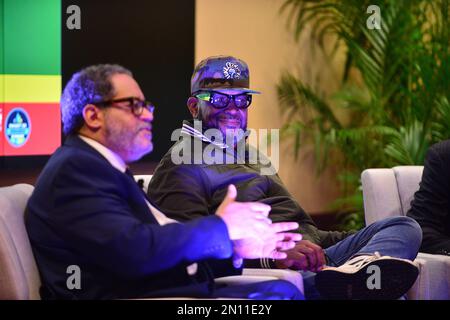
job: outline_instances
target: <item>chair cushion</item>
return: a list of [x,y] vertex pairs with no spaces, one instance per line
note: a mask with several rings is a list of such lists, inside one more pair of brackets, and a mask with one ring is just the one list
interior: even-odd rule
[[423,171],[423,166],[399,166],[393,168],[395,175],[397,183],[398,191],[401,203],[402,210],[402,214],[406,215],[411,206],[411,201],[413,200],[415,192],[419,189],[419,184],[421,180]]
[[40,280],[38,271],[24,223],[24,213],[28,199],[33,190],[33,186],[25,184],[20,184],[12,186],[0,188],[0,293],[0,299],[40,299],[39,292]]
[[450,299],[450,257],[448,256],[433,254],[419,253],[416,261],[418,260],[422,261],[423,266],[421,268],[420,276],[422,279],[417,283],[418,287],[417,294],[413,299],[428,300],[446,300]]
[[393,169],[367,169],[362,172],[361,179],[363,192],[366,226],[376,221],[389,217],[402,215],[402,211],[401,204],[398,192],[396,178]]

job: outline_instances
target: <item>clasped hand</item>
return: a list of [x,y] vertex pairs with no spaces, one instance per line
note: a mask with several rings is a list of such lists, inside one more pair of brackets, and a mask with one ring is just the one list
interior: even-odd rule
[[236,202],[237,191],[234,185],[229,185],[227,194],[217,210],[216,214],[222,218],[227,226],[230,238],[233,242],[234,246],[234,254],[240,258],[251,259],[262,258],[283,259],[287,258],[287,254],[283,251],[288,250],[294,247],[296,242],[302,239],[301,235],[297,233],[285,232],[299,227],[297,222],[287,222],[273,223],[268,217],[270,210],[270,206],[262,203],[252,202]]

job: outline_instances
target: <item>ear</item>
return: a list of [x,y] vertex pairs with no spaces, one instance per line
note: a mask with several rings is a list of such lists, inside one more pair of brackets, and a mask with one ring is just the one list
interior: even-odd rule
[[100,108],[92,104],[88,104],[83,108],[83,112],[82,112],[84,120],[86,127],[87,127],[92,130],[95,131],[99,130],[102,126],[104,121],[104,115]]
[[193,118],[196,118],[198,114],[199,110],[199,106],[198,99],[194,97],[189,97],[189,99],[187,101],[187,106],[191,114],[192,114]]

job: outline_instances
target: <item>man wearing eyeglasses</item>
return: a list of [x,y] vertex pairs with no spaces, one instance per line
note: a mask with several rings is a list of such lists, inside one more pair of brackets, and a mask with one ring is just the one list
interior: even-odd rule
[[[171,218],[181,221],[186,221],[214,213],[225,193],[228,183],[234,183],[239,191],[238,199],[245,201],[256,201],[271,205],[270,218],[274,221],[294,221],[300,224],[298,231],[304,237],[294,248],[287,251],[287,258],[282,260],[260,259],[245,262],[247,266],[270,268],[288,268],[304,271],[306,298],[359,299],[396,299],[403,295],[413,284],[418,274],[418,269],[411,261],[416,257],[421,240],[421,232],[417,222],[405,217],[398,217],[374,223],[355,234],[344,232],[319,230],[314,223],[288,191],[277,174],[263,175],[261,170],[267,165],[267,159],[254,163],[250,161],[253,147],[246,143],[247,117],[253,94],[260,93],[249,88],[249,70],[246,62],[231,56],[213,56],[202,61],[195,67],[191,80],[191,95],[187,101],[187,106],[194,119],[184,121],[179,139],[163,158],[154,173],[148,192],[149,197]],[[241,145],[245,145],[243,158],[239,149]],[[371,273],[379,269],[379,275]],[[210,134],[211,129],[219,132]]]
[[[215,215],[180,224],[169,218],[150,201],[135,182],[127,166],[152,150],[152,126],[154,106],[146,98],[129,70],[117,65],[96,65],[84,69],[74,75],[65,87],[61,100],[61,108],[64,132],[67,136],[63,145],[54,153],[41,173],[27,207],[26,226],[42,280],[41,297],[45,299],[115,299],[176,296],[209,298],[214,297],[226,297],[272,299],[300,299],[301,294],[295,286],[288,282],[280,280],[243,285],[220,286],[215,283],[213,275],[223,265],[227,266],[224,275],[241,273],[242,258],[258,257],[285,258],[284,249],[292,248],[301,235],[284,232],[298,227],[297,223],[272,223],[267,217],[271,206],[253,202],[241,203],[235,201],[236,189],[231,183]],[[227,265],[231,256],[233,264]]]

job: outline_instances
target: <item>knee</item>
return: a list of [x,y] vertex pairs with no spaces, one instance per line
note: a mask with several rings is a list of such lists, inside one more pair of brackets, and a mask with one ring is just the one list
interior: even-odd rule
[[407,230],[415,235],[420,234],[421,237],[422,232],[421,228],[417,221],[412,218],[405,216],[397,216],[399,217],[395,217],[391,218],[393,223],[397,225],[402,226]]
[[305,300],[304,294],[300,291],[298,287],[291,283],[286,281],[285,283],[287,287],[286,288],[287,292],[288,292],[287,296],[289,297],[288,300]]
[[414,239],[416,244],[417,250],[418,251],[422,241],[422,229],[420,225],[419,225],[417,221],[409,217],[403,217],[405,221],[404,223],[407,228],[409,228],[410,238]]
[[388,218],[390,224],[396,227],[397,231],[404,237],[407,238],[412,248],[417,248],[417,252],[422,242],[422,230],[420,226],[417,221],[409,217],[403,216]]
[[[300,290],[296,286],[290,282],[285,280],[274,280],[269,284],[271,284],[270,289],[268,288],[265,294],[267,299],[267,293],[270,297],[269,300],[304,300],[304,296]],[[270,295],[267,291],[271,291]],[[256,297],[251,297],[254,298]]]

